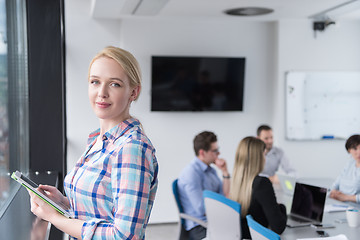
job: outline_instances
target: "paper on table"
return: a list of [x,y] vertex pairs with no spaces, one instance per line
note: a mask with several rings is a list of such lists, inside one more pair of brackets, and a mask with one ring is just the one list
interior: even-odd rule
[[346,211],[349,206],[344,204],[326,204],[324,210],[324,212],[335,212]]
[[325,240],[323,239],[330,240],[348,240],[348,239],[344,234],[340,234],[335,236],[330,237],[326,237],[312,238],[306,238],[296,239],[299,240]]

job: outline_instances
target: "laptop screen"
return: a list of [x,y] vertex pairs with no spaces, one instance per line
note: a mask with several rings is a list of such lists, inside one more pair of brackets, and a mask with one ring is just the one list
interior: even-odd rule
[[313,220],[313,221],[322,222],[327,190],[326,188],[318,187],[296,182],[293,198],[291,210],[291,214]]

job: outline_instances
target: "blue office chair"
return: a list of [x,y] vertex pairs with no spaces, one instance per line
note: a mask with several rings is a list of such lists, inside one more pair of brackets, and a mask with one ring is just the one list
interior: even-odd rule
[[189,235],[187,231],[185,229],[185,220],[189,220],[193,221],[206,228],[207,227],[207,223],[199,219],[193,217],[184,213],[183,207],[182,207],[179,194],[178,191],[178,184],[177,186],[178,179],[175,179],[172,184],[172,189],[173,193],[177,206],[179,214],[179,222],[178,239],[181,240],[185,240],[189,239]]
[[208,190],[204,190],[203,193],[205,208],[207,219],[207,231],[206,240],[217,240],[221,239],[232,240],[240,240],[242,235],[241,232],[241,206],[239,203],[229,199],[222,195]]
[[280,236],[271,230],[263,226],[254,220],[251,215],[247,215],[246,217],[250,232],[251,238],[254,240],[279,240],[281,239]]

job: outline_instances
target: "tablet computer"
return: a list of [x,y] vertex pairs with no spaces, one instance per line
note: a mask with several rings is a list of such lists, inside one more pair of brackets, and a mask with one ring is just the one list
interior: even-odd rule
[[67,218],[71,218],[71,216],[67,210],[65,210],[65,207],[60,205],[56,203],[43,193],[41,192],[37,189],[39,186],[20,172],[18,171],[12,173],[11,177],[23,186],[30,190],[43,200],[52,207]]

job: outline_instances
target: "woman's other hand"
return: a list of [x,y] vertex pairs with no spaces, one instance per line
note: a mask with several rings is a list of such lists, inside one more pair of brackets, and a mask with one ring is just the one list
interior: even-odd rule
[[71,208],[68,200],[56,187],[48,185],[41,185],[40,183],[38,190],[45,194],[52,200],[60,205],[63,205],[65,209]]
[[37,216],[38,217],[46,221],[50,221],[51,218],[60,213],[59,213],[52,207],[34,193],[32,191],[28,190],[30,196],[31,212]]

